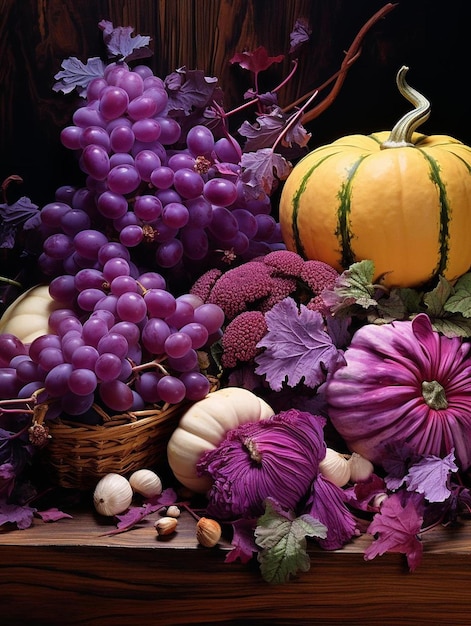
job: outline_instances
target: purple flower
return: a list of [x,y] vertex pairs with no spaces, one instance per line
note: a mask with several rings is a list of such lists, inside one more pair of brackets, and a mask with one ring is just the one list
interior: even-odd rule
[[311,484],[317,475],[319,463],[325,456],[325,445],[323,436],[324,418],[305,412],[292,409],[254,423],[246,423],[227,433],[225,440],[216,448],[205,453],[196,467],[200,475],[207,474],[213,479],[213,485],[208,493],[208,514],[223,519],[251,518],[263,515],[265,498],[271,497],[284,507],[295,510],[310,491]]

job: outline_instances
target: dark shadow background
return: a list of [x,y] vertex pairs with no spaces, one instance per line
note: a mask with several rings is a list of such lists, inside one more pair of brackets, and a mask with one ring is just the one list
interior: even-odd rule
[[[264,44],[271,55],[287,53],[290,33],[296,16],[307,16],[313,27],[312,39],[300,56],[300,70],[288,88],[281,94],[287,102],[319,85],[340,67],[344,53],[363,24],[386,3],[375,0],[205,0],[131,1],[124,3],[81,0],[49,0],[43,4],[29,0],[4,0],[0,26],[0,181],[10,174],[18,174],[25,180],[13,193],[29,196],[38,205],[50,202],[58,185],[80,184],[83,179],[72,154],[60,145],[60,129],[69,124],[77,101],[75,95],[54,94],[52,87],[63,57],[76,56],[85,62],[89,56],[103,56],[102,35],[97,26],[99,19],[110,19],[117,26],[133,26],[136,33],[152,36],[155,55],[148,63],[161,78],[182,64],[219,77],[226,95],[226,108],[242,103],[247,75],[228,62],[235,52]],[[432,102],[432,115],[421,131],[430,134],[449,134],[469,144],[471,140],[468,97],[470,6],[469,0],[398,0],[395,9],[370,31],[365,40],[361,56],[351,69],[336,101],[321,117],[309,124],[312,148],[346,134],[390,129],[410,106],[396,91],[395,73],[402,64],[409,65],[408,81]],[[267,74],[266,80],[279,80],[281,70],[288,69],[288,60],[275,76]]]

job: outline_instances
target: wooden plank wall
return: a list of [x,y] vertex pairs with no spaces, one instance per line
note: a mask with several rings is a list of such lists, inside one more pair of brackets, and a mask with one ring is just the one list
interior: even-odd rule
[[[295,78],[280,95],[282,103],[287,103],[320,84],[339,68],[345,50],[366,20],[386,3],[379,0],[220,0],[94,0],[0,0],[0,180],[13,173],[21,175],[25,182],[21,191],[40,204],[50,200],[57,186],[82,181],[73,157],[59,143],[59,131],[69,123],[77,102],[74,95],[65,96],[52,92],[52,85],[63,58],[74,55],[85,61],[89,56],[103,56],[102,35],[97,26],[100,19],[109,19],[117,26],[133,26],[136,33],[151,35],[155,54],[150,63],[155,73],[162,77],[182,65],[219,77],[225,92],[227,108],[241,103],[245,89],[249,86],[248,74],[228,62],[234,53],[264,45],[271,55],[286,53],[289,45],[289,34],[297,17],[308,17],[313,27],[312,40],[300,56],[300,68]],[[361,57],[350,71],[342,91],[332,107],[312,125],[314,146],[350,132],[367,132],[391,126],[408,106],[396,93],[394,75],[403,62],[411,66],[410,80],[433,101],[432,117],[424,131],[451,133],[468,143],[471,139],[464,89],[467,83],[467,29],[471,8],[469,0],[450,0],[445,4],[436,0],[399,0],[395,9],[371,31],[365,40]],[[290,69],[288,56],[285,62],[266,73],[266,87],[272,86]]]

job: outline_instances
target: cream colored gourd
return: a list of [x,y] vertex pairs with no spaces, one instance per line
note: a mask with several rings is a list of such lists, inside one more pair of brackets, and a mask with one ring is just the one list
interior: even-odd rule
[[38,337],[51,332],[48,321],[50,314],[56,309],[61,307],[60,303],[53,300],[49,293],[49,289],[47,285],[38,285],[31,288],[18,297],[5,311],[3,315],[0,319],[0,333],[11,333],[20,339],[23,343],[28,344]]
[[181,418],[178,426],[172,435],[168,443],[167,450],[168,462],[176,478],[186,487],[198,493],[204,493],[211,487],[211,480],[207,477],[199,477],[196,470],[196,466],[201,457],[206,451],[216,448],[225,437],[226,433],[244,423],[258,421],[269,417],[274,414],[273,409],[263,400],[248,390],[237,387],[228,387],[217,390],[191,406]]

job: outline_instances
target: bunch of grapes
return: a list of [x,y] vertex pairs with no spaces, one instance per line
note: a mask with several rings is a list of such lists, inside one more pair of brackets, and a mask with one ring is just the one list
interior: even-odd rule
[[[207,126],[195,125],[183,136],[181,125],[168,112],[168,96],[163,81],[152,73],[151,69],[143,65],[130,69],[125,63],[107,66],[103,77],[93,79],[88,86],[85,104],[74,112],[72,125],[62,129],[61,138],[63,145],[77,152],[80,166],[87,176],[85,188],[68,200],[75,213],[66,215],[62,223],[64,248],[68,242],[71,250],[74,232],[87,226],[87,217],[77,212],[85,211],[91,221],[105,222],[110,235],[129,249],[136,248],[160,268],[174,268],[182,264],[191,269],[198,263],[198,267],[216,251],[225,259],[243,261],[281,246],[279,226],[272,215],[270,198],[266,195],[256,199],[245,198],[240,166],[241,148],[230,134],[217,138]],[[47,267],[51,257],[50,244],[46,240],[45,255],[40,261]]]

